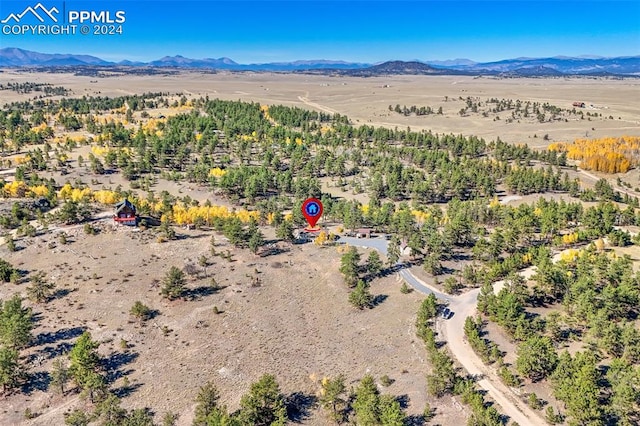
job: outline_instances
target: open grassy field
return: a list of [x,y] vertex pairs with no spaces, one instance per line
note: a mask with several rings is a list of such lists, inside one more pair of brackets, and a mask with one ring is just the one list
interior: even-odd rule
[[[398,76],[358,78],[269,73],[219,73],[181,72],[175,75],[151,76],[120,75],[105,77],[76,76],[72,74],[28,73],[6,69],[0,76],[3,82],[24,82],[49,83],[72,90],[72,96],[118,96],[148,92],[182,93],[190,97],[205,97],[304,107],[346,115],[357,124],[431,130],[435,133],[449,133],[480,136],[490,140],[500,137],[503,141],[539,147],[546,146],[548,141],[542,139],[547,134],[550,141],[569,141],[586,136],[590,138],[640,134],[640,83],[638,79],[575,78],[510,78],[443,76]],[[572,102],[584,102],[586,106],[582,110],[599,116],[582,120],[574,116],[561,120],[539,123],[535,116],[506,123],[512,112],[489,113],[487,117],[481,116],[482,109],[465,117],[458,115],[468,97],[484,102],[490,98],[545,103],[564,109],[573,109]],[[389,105],[429,106],[435,111],[442,107],[443,115],[405,116],[389,110]],[[3,103],[33,97],[4,90],[1,98]]]

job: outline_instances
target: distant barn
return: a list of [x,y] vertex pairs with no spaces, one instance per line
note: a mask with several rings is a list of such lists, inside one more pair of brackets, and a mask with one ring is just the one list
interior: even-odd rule
[[123,225],[136,226],[138,218],[136,214],[136,208],[129,200],[125,199],[115,205],[114,221]]

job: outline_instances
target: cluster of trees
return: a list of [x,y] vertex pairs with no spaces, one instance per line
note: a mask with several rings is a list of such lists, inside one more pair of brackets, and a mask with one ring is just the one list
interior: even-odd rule
[[274,105],[266,107],[267,118],[271,118],[278,123],[285,126],[300,128],[306,131],[312,131],[318,129],[317,123],[330,123],[335,121],[348,124],[348,118],[344,116],[329,114],[322,112],[312,111],[296,107],[287,107],[280,105]]
[[[631,260],[627,257],[613,257],[593,244],[568,260],[552,261],[549,253],[539,255],[535,262],[538,271],[532,278],[535,287],[529,288],[522,279],[513,279],[495,296],[488,285],[479,298],[478,307],[489,319],[498,323],[519,343],[516,367],[521,375],[533,381],[549,380],[556,398],[564,402],[569,420],[581,424],[603,424],[612,419],[619,424],[633,424],[638,421],[640,390],[640,333],[634,323],[639,313],[640,293],[640,275],[633,271]],[[558,354],[558,345],[581,336],[585,343],[582,351],[572,356],[565,352]],[[533,314],[526,309],[538,306],[543,303],[557,308],[545,317]]]
[[[523,193],[551,190],[569,191],[568,179],[561,180],[558,172],[517,177],[518,167],[513,171],[504,144],[498,142],[495,147],[495,156],[504,160],[497,163],[491,158],[493,146],[478,138],[379,128],[368,126],[353,127],[344,116],[314,113],[297,108],[274,106],[263,108],[260,104],[204,99],[192,100],[192,111],[162,120],[154,120],[153,128],[143,125],[136,129],[116,121],[98,122],[90,113],[105,108],[122,108],[125,104],[134,110],[157,94],[149,94],[140,98],[117,98],[108,102],[100,97],[67,101],[57,119],[73,126],[80,125],[90,127],[100,144],[120,149],[106,152],[104,160],[106,166],[120,170],[132,180],[163,169],[175,172],[182,178],[208,184],[213,188],[220,188],[234,200],[246,199],[250,204],[278,193],[297,198],[320,195],[320,177],[330,177],[344,183],[346,179],[370,193],[374,203],[384,200],[414,199],[420,202],[446,202],[455,197],[465,199],[481,196],[493,196],[497,185],[506,180],[518,181],[509,185],[513,190]],[[560,165],[565,162],[555,153],[533,154],[529,151],[528,157]],[[90,166],[98,174],[106,167],[94,155]],[[4,115],[7,120],[17,125],[24,120],[18,116]],[[210,173],[213,169],[222,171],[217,175]]]
[[349,247],[341,258],[340,272],[342,273],[347,286],[353,289],[349,295],[349,300],[351,304],[360,309],[369,308],[374,306],[375,297],[369,292],[370,281],[376,277],[382,272],[383,264],[377,251],[371,251],[364,265],[359,264],[361,258],[358,250],[354,247]]
[[246,230],[240,218],[236,217],[230,217],[230,218],[217,221],[214,225],[217,229],[222,231],[229,241],[232,244],[239,247],[248,247],[256,255],[261,246],[265,244],[264,236],[258,227],[258,223],[254,218],[250,218]]
[[19,276],[18,272],[9,262],[4,259],[0,259],[0,281],[5,282],[9,282],[15,277]]
[[[576,240],[582,242],[591,241],[610,234],[616,225],[627,225],[639,223],[633,208],[622,209],[617,205],[610,202],[602,202],[594,206],[586,208],[580,203],[539,199],[534,205],[523,204],[517,207],[502,206],[496,203],[488,207],[486,215],[475,216],[476,224],[470,237],[473,244],[472,252],[477,260],[487,263],[476,276],[486,275],[487,280],[508,275],[508,273],[527,266],[541,254],[548,255],[548,250],[544,246],[564,248],[565,244],[562,239],[557,237],[578,232]],[[489,233],[488,226],[492,228]]]
[[373,376],[367,375],[361,379],[357,387],[347,395],[344,376],[338,376],[334,378],[325,378],[322,382],[322,386],[320,394],[320,403],[328,412],[331,419],[339,424],[346,421],[353,424],[377,426],[401,426],[405,424],[406,415],[398,400],[394,396],[380,393]]
[[[462,269],[455,281],[474,287],[508,275],[532,264],[535,259],[549,253],[547,247],[565,248],[569,244],[583,243],[615,234],[614,226],[638,224],[640,219],[632,207],[622,208],[612,202],[602,202],[586,209],[580,202],[553,201],[542,198],[534,204],[523,204],[516,207],[501,204],[495,200],[489,203],[485,200],[469,201],[451,201],[445,211],[434,205],[421,213],[413,211],[406,204],[386,210],[386,206],[361,208],[354,202],[347,203],[348,208],[342,214],[355,226],[367,225],[381,228],[394,234],[394,238],[389,247],[397,250],[399,241],[404,241],[411,251],[415,263],[422,263],[429,274],[438,275],[446,271],[442,264],[464,253],[471,253],[475,261]],[[328,202],[327,216],[339,220],[341,216],[332,212],[339,203]],[[346,269],[345,279],[353,285],[358,282],[353,272],[356,268]],[[623,235],[620,239],[629,240]],[[573,235],[575,240],[568,239]]]
[[499,161],[515,161],[519,163],[529,164],[531,160],[535,160],[557,166],[566,166],[567,157],[566,152],[555,150],[537,150],[531,149],[527,144],[512,144],[506,143],[498,139],[490,145],[493,147],[493,156]]
[[249,392],[241,398],[240,409],[230,414],[226,407],[219,402],[220,396],[218,391],[214,384],[210,382],[201,387],[197,396],[194,422],[193,426],[212,426],[227,425],[231,426],[268,425],[278,426],[286,424],[288,420],[285,399],[274,376],[267,374],[262,376],[259,380],[251,385]]
[[10,110],[5,108],[0,111],[0,152],[4,153],[9,149],[12,151],[17,152],[27,144],[42,143],[44,137],[33,128],[41,124],[29,120],[21,110]]
[[482,359],[485,363],[502,362],[503,355],[498,346],[493,342],[483,337],[483,326],[484,324],[482,318],[466,317],[464,327],[464,332],[470,345],[473,349]]
[[526,195],[532,193],[559,192],[568,192],[573,196],[579,195],[580,186],[577,179],[570,180],[566,171],[564,174],[558,169],[554,172],[551,166],[546,169],[537,169],[530,167],[512,168],[506,177],[504,183],[511,192],[522,195]]
[[631,168],[637,165],[640,146],[640,137],[630,136],[622,136],[615,138],[611,137],[594,139],[577,139],[571,143],[554,143],[549,146],[549,150],[566,153],[566,156],[571,159],[580,160],[580,164],[582,168],[608,173],[625,173]]
[[[197,396],[193,426],[212,426],[227,425],[232,426],[283,425],[289,422],[290,413],[295,412],[300,408],[295,406],[295,401],[283,395],[276,379],[273,375],[265,374],[256,382],[251,385],[248,393],[241,397],[239,410],[230,413],[227,407],[220,403],[220,395],[215,385],[211,381],[201,387]],[[363,378],[355,389],[347,390],[344,376],[340,375],[334,378],[326,378],[322,380],[318,403],[326,410],[331,421],[339,424],[345,422],[356,424],[376,426],[403,426],[406,416],[398,400],[391,395],[381,394],[372,376],[368,375]]]
[[163,92],[150,92],[139,95],[132,95],[116,97],[98,96],[84,96],[80,98],[76,98],[66,97],[55,103],[48,103],[48,107],[44,110],[50,113],[57,113],[61,110],[80,115],[96,113],[120,109],[127,105],[131,109],[135,111],[140,111],[146,108],[150,109],[160,106],[169,106],[167,98],[170,94]]
[[19,93],[27,94],[33,92],[41,92],[45,94],[45,96],[52,96],[56,95],[61,96],[66,96],[69,94],[70,90],[62,86],[54,86],[49,83],[26,82],[22,83],[14,82],[9,82],[5,84],[0,83],[0,90],[10,90]]
[[[36,218],[39,210],[31,207],[25,203],[14,202],[11,208],[11,211],[0,215],[0,226],[6,230],[28,225],[30,221]],[[41,211],[39,216],[42,216]]]
[[[141,408],[128,410],[121,407],[121,399],[112,393],[108,393],[104,399],[96,403],[93,411],[89,412],[78,408],[64,414],[65,420],[65,424],[69,426],[86,426],[96,421],[103,425],[116,426],[154,426],[153,413],[147,408]],[[174,425],[176,417],[170,413],[163,418],[163,425]]]
[[125,426],[154,426],[153,414],[148,408],[143,408],[128,410],[121,407],[121,400],[117,395],[109,390],[108,382],[103,368],[103,359],[97,350],[100,343],[94,340],[89,332],[85,331],[76,341],[68,356],[68,363],[60,358],[54,361],[51,373],[51,384],[57,392],[64,395],[71,389],[66,386],[71,382],[75,385],[75,390],[80,392],[82,396],[87,398],[93,405],[91,410],[87,410],[86,406],[82,408],[76,408],[64,414],[65,424],[71,426],[84,426],[97,421],[102,425]]
[[[392,105],[389,105],[388,109],[402,115],[407,116],[414,114],[417,116],[429,115],[434,114],[433,108],[429,106],[421,106],[419,107],[415,105],[408,107],[406,105],[401,107],[398,103],[393,108]],[[437,114],[442,115],[443,111],[442,107],[438,107]]]
[[460,115],[464,116],[469,113],[481,113],[483,117],[489,117],[489,114],[498,114],[505,111],[511,112],[510,118],[506,119],[510,122],[514,120],[531,119],[535,119],[540,123],[558,120],[566,120],[571,117],[578,117],[584,120],[584,113],[574,108],[571,109],[558,107],[547,102],[525,101],[509,99],[488,98],[483,103],[479,97],[469,97],[465,98],[459,97],[459,100],[465,102],[465,106],[460,111]]

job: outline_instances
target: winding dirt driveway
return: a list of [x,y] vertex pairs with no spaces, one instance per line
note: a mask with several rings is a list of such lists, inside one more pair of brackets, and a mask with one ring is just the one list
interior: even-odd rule
[[438,330],[442,332],[452,354],[470,375],[480,378],[477,383],[482,388],[486,390],[491,397],[502,409],[503,413],[522,426],[528,425],[533,426],[547,424],[539,415],[522,401],[513,390],[504,384],[493,369],[487,367],[469,345],[464,336],[464,324],[466,317],[476,315],[477,296],[481,290],[475,289],[469,292],[450,298],[449,308],[455,313],[452,318],[438,323]]
[[[437,321],[436,327],[444,336],[451,353],[470,375],[478,377],[477,384],[483,389],[487,391],[490,396],[501,408],[502,413],[521,426],[537,426],[547,424],[542,417],[523,402],[513,390],[504,384],[493,370],[486,366],[466,341],[463,330],[465,319],[476,314],[477,299],[480,289],[475,289],[463,294],[454,296],[446,295],[431,287],[419,279],[407,269],[401,269],[399,275],[416,290],[424,294],[434,293],[438,298],[447,300],[449,308],[455,314],[449,320]],[[363,238],[340,237],[340,241],[353,246],[358,246],[375,249],[386,255],[388,240],[376,238],[371,239]],[[534,271],[530,270],[523,271],[524,276],[530,274]],[[495,286],[499,286],[500,282],[495,282]]]

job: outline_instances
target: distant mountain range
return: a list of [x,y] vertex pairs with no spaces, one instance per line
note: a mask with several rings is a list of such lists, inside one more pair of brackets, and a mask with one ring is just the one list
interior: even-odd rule
[[325,60],[314,60],[252,64],[240,64],[228,58],[216,58],[193,59],[180,56],[166,56],[157,60],[148,62],[134,62],[130,61],[110,62],[94,56],[69,54],[46,54],[15,48],[1,48],[0,53],[0,67],[8,68],[17,67],[58,67],[71,66],[180,68],[187,69],[245,71],[264,71],[326,73],[360,76],[389,75],[491,75],[524,76],[599,75],[626,76],[640,76],[640,56],[612,57],[568,57],[560,56],[548,58],[521,58],[509,59],[493,62],[480,63],[465,59],[460,59],[441,61],[391,61],[378,64],[373,64]]

